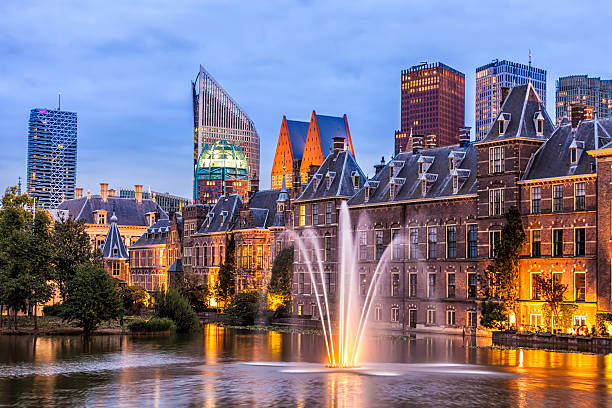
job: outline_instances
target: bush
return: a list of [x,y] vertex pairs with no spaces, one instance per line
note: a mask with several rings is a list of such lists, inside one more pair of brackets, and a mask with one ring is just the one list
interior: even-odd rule
[[168,318],[160,318],[154,317],[149,320],[141,319],[137,319],[128,324],[129,330],[133,332],[153,332],[168,331],[172,331],[176,330],[176,326],[172,320]]
[[180,333],[186,333],[194,331],[199,327],[199,319],[186,298],[175,289],[174,289],[164,293],[160,293],[156,296],[155,311],[156,317],[168,318],[172,320],[176,326],[176,331]]
[[143,288],[138,286],[128,286],[123,289],[123,299],[124,309],[127,315],[134,315],[141,316],[142,310],[147,308],[149,304],[150,296],[147,291]]
[[258,292],[254,291],[244,292],[236,294],[233,298],[229,306],[224,313],[236,324],[243,325],[251,325],[254,323],[258,310],[259,297]]
[[43,308],[43,314],[46,316],[60,316],[62,312],[62,304],[58,303],[57,304],[51,305],[45,305]]
[[286,306],[282,305],[277,307],[274,313],[274,318],[284,318],[289,317],[290,314],[288,309]]
[[507,320],[507,308],[503,303],[499,302],[489,301],[490,302],[485,302],[482,306],[480,324],[485,327],[490,328],[499,329]]

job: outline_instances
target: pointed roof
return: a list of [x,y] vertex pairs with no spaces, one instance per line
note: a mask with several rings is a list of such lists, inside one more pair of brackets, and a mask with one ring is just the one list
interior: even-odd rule
[[[544,104],[530,80],[527,84],[517,86],[513,87],[501,106],[500,111],[496,119],[493,123],[487,135],[483,140],[476,142],[478,144],[513,138],[527,138],[537,140],[546,140],[552,133],[554,129],[553,123],[547,113]],[[544,118],[544,125],[542,134],[540,136],[536,131],[536,125],[534,119],[539,114]],[[504,119],[509,121],[508,126],[502,135],[499,131],[499,121]]]
[[117,225],[117,221],[118,219],[114,212],[110,220],[111,224],[107,233],[105,241],[102,247],[103,258],[106,259],[125,260],[129,258],[127,250],[119,232]]
[[320,138],[320,142],[322,146],[323,154],[325,157],[330,154],[333,148],[333,138],[337,136],[342,136],[351,143],[350,144],[350,149],[352,154],[352,142],[350,142],[350,133],[349,133],[347,124],[344,117],[340,117],[320,115],[315,113],[314,118],[318,126]]
[[293,160],[301,160],[303,154],[308,132],[309,124],[308,122],[299,121],[291,120],[286,120],[287,128],[289,135],[292,152],[293,156]]
[[137,241],[133,243],[131,247],[154,245],[165,245],[167,241],[168,234],[170,229],[170,219],[160,219],[151,226],[141,235]]

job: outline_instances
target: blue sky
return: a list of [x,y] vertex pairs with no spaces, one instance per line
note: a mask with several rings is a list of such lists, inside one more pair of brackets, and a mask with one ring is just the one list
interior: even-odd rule
[[559,75],[584,74],[612,78],[609,26],[612,9],[608,2],[572,1],[539,2],[413,1],[217,1],[35,1],[3,0],[0,4],[0,188],[15,184],[26,173],[27,123],[30,108],[57,106],[57,91],[62,90],[62,109],[78,112],[78,154],[77,185],[97,193],[101,181],[113,187],[143,184],[155,190],[190,196],[192,176],[192,126],[190,84],[201,63],[251,116],[261,137],[262,188],[270,185],[270,170],[282,117],[308,121],[313,108],[320,114],[337,115],[347,114],[358,161],[366,173],[372,174],[372,165],[393,152],[393,131],[399,127],[400,71],[422,61],[442,61],[466,74],[466,125],[474,125],[474,69],[496,58],[526,63],[531,48],[534,65],[547,70],[549,115],[554,118],[554,85]]

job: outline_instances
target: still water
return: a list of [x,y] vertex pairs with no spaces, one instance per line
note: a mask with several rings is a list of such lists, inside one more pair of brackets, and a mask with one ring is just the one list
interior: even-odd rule
[[520,350],[493,350],[467,338],[436,336],[418,336],[412,339],[384,337],[373,338],[366,346],[360,370],[350,371],[328,371],[321,364],[326,358],[322,336],[309,334],[246,331],[206,325],[202,334],[189,337],[153,337],[97,336],[86,342],[80,337],[48,337],[0,336],[0,406],[153,406],[233,407],[238,406],[354,407],[439,406],[526,407],[574,407],[612,407],[612,356]]

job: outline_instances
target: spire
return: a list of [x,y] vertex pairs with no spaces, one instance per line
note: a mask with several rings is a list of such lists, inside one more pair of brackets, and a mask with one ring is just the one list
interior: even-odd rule
[[289,200],[289,196],[288,192],[286,188],[285,177],[285,166],[283,166],[282,183],[282,187],[277,199],[277,202],[285,202]]

